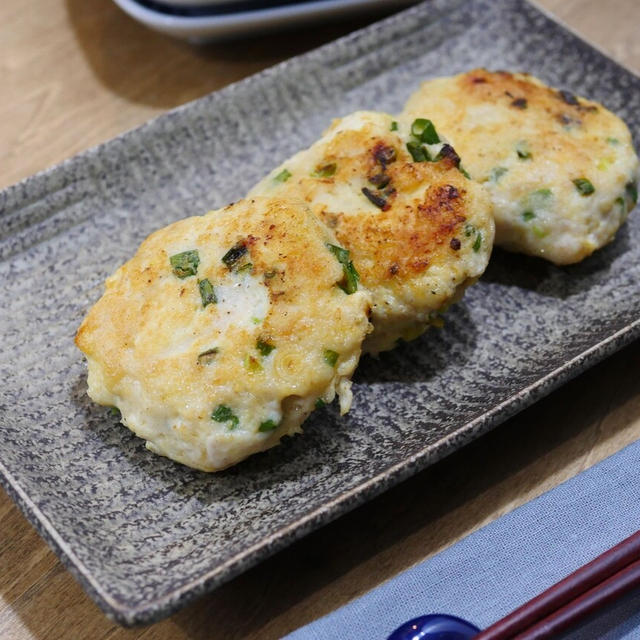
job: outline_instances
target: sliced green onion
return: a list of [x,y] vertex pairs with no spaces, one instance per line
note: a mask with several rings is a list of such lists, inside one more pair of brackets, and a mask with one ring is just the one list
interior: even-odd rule
[[623,214],[627,214],[627,204],[625,198],[621,197],[619,197],[615,199],[614,203],[618,205],[622,210]]
[[339,354],[335,351],[328,349],[324,349],[323,353],[324,361],[330,366],[334,368],[336,364],[339,357]]
[[523,221],[528,222],[535,218],[536,216],[534,212],[532,211],[526,211],[522,213],[522,217]]
[[422,118],[418,118],[411,124],[411,131],[412,135],[422,142],[428,144],[435,144],[441,141],[431,120]]
[[326,406],[326,402],[321,398],[320,397],[316,399],[315,404],[315,408],[318,409],[322,408],[322,407]]
[[370,202],[382,210],[388,210],[389,207],[387,199],[381,195],[377,193],[372,192],[369,188],[364,187],[360,190]]
[[236,269],[240,260],[248,253],[248,249],[245,243],[242,241],[233,246],[222,258],[222,262],[226,265],[228,269],[232,270]]
[[327,243],[327,248],[331,251],[343,268],[344,281],[339,285],[345,293],[352,294],[356,292],[358,288],[358,282],[360,278],[358,273],[350,259],[350,255],[349,251],[341,247]]
[[398,129],[398,122],[396,121],[392,121],[390,126],[390,130],[393,131],[397,131]]
[[220,404],[211,414],[211,419],[217,422],[223,423],[228,422],[230,423],[229,430],[233,430],[237,427],[239,423],[239,419],[228,406]]
[[468,180],[472,179],[471,176],[465,168],[464,168],[461,163],[458,167],[458,169]]
[[203,352],[198,355],[197,360],[199,364],[210,364],[214,361],[216,356],[219,352],[219,347],[214,347]]
[[552,197],[552,191],[547,188],[543,188],[535,191],[529,194],[528,200],[528,204],[534,211],[539,209],[543,209],[547,208]]
[[373,185],[377,187],[378,189],[382,189],[389,185],[391,178],[389,175],[383,172],[380,172],[368,177],[369,182]]
[[508,169],[504,167],[499,166],[493,168],[490,173],[490,182],[498,182],[501,177],[508,172]]
[[478,252],[480,250],[482,242],[482,233],[478,232],[472,248],[474,252]]
[[311,177],[322,178],[327,178],[332,176],[335,174],[337,167],[336,163],[331,163],[317,167],[316,167],[315,171],[311,173]]
[[424,162],[431,161],[431,157],[428,151],[421,143],[415,141],[411,141],[407,143],[406,147],[412,158],[414,162]]
[[273,179],[276,182],[283,183],[287,181],[292,175],[290,171],[285,168],[277,174]]
[[253,269],[253,263],[249,262],[248,262],[237,268],[236,272],[239,273],[251,272]]
[[274,420],[270,419],[263,422],[259,425],[258,430],[260,432],[269,432],[275,430],[279,425]]
[[542,238],[546,237],[549,233],[549,231],[544,229],[543,229],[537,225],[533,225],[531,228],[533,232],[538,238]]
[[530,150],[529,145],[527,141],[519,141],[515,147],[516,152],[519,158],[524,160],[532,158],[532,154]]
[[257,373],[264,370],[259,361],[253,356],[247,354],[244,358],[244,365],[247,370],[252,374]]
[[259,338],[256,343],[256,348],[262,356],[267,356],[275,349],[275,345],[274,345],[266,340]]
[[189,250],[172,256],[169,258],[173,273],[178,277],[182,279],[191,276],[196,275],[198,266],[200,261],[198,251],[196,250]]
[[578,192],[583,196],[589,196],[595,192],[595,188],[589,180],[585,178],[578,178],[573,180],[572,180]]
[[112,407],[109,407],[109,414],[119,419],[121,418],[121,414],[120,410],[116,407],[115,406],[110,406]]
[[612,137],[608,137],[606,140],[608,143],[614,146],[616,146],[620,144],[620,143],[619,139]]
[[443,159],[448,159],[456,168],[460,168],[460,158],[454,148],[450,144],[443,144],[438,153],[434,159],[435,163]]
[[209,304],[213,304],[217,303],[217,299],[214,288],[209,279],[198,280],[199,289],[202,301],[203,308]]

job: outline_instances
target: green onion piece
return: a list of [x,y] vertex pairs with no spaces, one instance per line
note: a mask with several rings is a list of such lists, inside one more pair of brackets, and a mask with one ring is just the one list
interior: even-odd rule
[[345,265],[343,265],[343,271],[345,278],[345,282],[341,287],[344,291],[348,295],[352,294],[356,292],[358,288],[359,275],[351,260]]
[[277,174],[273,179],[276,182],[283,183],[287,181],[292,175],[290,171],[285,168]]
[[379,208],[384,211],[389,210],[390,206],[387,199],[382,195],[373,192],[367,187],[363,187],[361,190],[363,194],[373,204]]
[[318,409],[322,408],[322,407],[326,406],[326,402],[321,398],[320,397],[316,399],[315,404],[315,408]]
[[339,263],[343,265],[349,261],[350,255],[348,250],[338,246],[330,244],[326,245],[331,252],[335,256]]
[[198,266],[200,261],[198,251],[196,250],[189,250],[172,256],[169,258],[173,273],[178,277],[182,279],[196,274]]
[[343,268],[344,281],[340,285],[344,292],[350,295],[356,292],[358,288],[358,282],[360,278],[358,273],[350,259],[349,251],[336,245],[326,244],[327,248],[331,251]]
[[332,367],[336,367],[335,366],[339,357],[339,354],[335,351],[328,349],[324,349],[323,354],[324,359],[327,364]]
[[468,179],[472,179],[471,176],[461,164],[458,166],[458,170]]
[[614,202],[618,205],[626,212],[626,203],[625,198],[621,197],[617,197]]
[[527,100],[526,98],[516,98],[511,102],[511,106],[521,109],[526,109],[528,105]]
[[527,141],[521,141],[516,144],[515,150],[519,158],[523,160],[532,158],[532,154],[530,150],[529,145]]
[[388,186],[392,178],[387,174],[382,172],[369,176],[368,179],[369,183],[377,187],[378,190],[383,189]]
[[219,353],[219,347],[214,347],[199,354],[197,358],[198,364],[211,364],[215,360],[215,356]]
[[498,182],[501,177],[508,172],[508,169],[504,167],[499,166],[493,168],[490,173],[490,182]]
[[238,263],[243,256],[248,253],[248,249],[245,243],[242,240],[229,250],[222,258],[222,262],[226,265],[228,269],[233,270],[237,267]]
[[422,118],[418,118],[412,123],[411,130],[412,135],[422,142],[428,144],[435,144],[441,141],[431,120]]
[[392,121],[390,126],[390,130],[393,131],[397,131],[398,129],[398,122],[396,121]]
[[218,407],[213,411],[211,415],[211,419],[217,422],[224,423],[230,421],[229,430],[233,430],[237,427],[239,423],[239,419],[232,411],[228,406],[224,405],[218,405]]
[[532,211],[526,211],[522,213],[522,218],[525,222],[529,222],[530,221],[536,217],[535,213]]
[[533,225],[532,228],[533,233],[539,238],[543,238],[547,236],[550,232],[547,230],[543,229],[537,225]]
[[478,232],[477,231],[474,225],[468,222],[465,226],[465,237],[469,237],[474,234]]
[[528,198],[528,206],[532,208],[534,211],[540,209],[544,209],[548,207],[550,199],[552,198],[552,193],[550,189],[546,188],[542,188],[535,191],[530,194]]
[[214,288],[209,279],[198,280],[199,289],[202,301],[203,308],[210,304],[217,303],[217,299]]
[[121,418],[121,414],[120,410],[116,407],[112,405],[109,409],[109,414],[119,419]]
[[431,161],[431,157],[427,149],[418,142],[411,141],[407,143],[406,147],[411,156],[414,162],[424,162]]
[[278,423],[271,419],[270,419],[263,422],[259,425],[258,430],[260,432],[269,432],[274,430],[278,427]]
[[260,324],[262,321],[262,319],[258,317],[252,317],[251,320],[253,324]]
[[614,146],[616,146],[620,144],[620,143],[619,139],[612,137],[608,137],[606,140],[608,143]]
[[259,338],[256,343],[256,348],[262,356],[267,356],[275,349],[275,345],[274,345],[266,340]]
[[578,192],[583,196],[588,196],[594,193],[595,189],[592,183],[588,179],[584,178],[579,178],[572,180]]
[[478,232],[472,248],[474,252],[478,252],[480,250],[482,242],[482,233]]
[[327,178],[332,176],[335,174],[337,167],[336,163],[331,163],[317,167],[316,167],[315,171],[311,173],[311,177],[322,178]]
[[251,272],[253,269],[253,263],[249,262],[237,268],[236,272],[238,273]]
[[629,181],[625,186],[625,190],[626,196],[631,203],[635,206],[638,200],[638,192],[637,185],[634,181]]
[[244,365],[247,370],[252,374],[257,373],[263,371],[263,368],[259,361],[254,357],[248,354],[244,358]]

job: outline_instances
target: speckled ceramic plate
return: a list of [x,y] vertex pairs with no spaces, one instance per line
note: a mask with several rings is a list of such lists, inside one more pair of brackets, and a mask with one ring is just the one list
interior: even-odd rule
[[3,483],[41,533],[106,613],[124,624],[152,622],[478,436],[640,334],[640,215],[634,214],[613,243],[582,264],[561,269],[537,260],[496,252],[485,278],[451,311],[445,328],[374,360],[365,357],[356,376],[354,407],[342,420],[331,408],[314,413],[304,433],[217,476],[200,473],[153,455],[103,408],[92,404],[86,395],[86,368],[72,338],[86,310],[100,295],[104,278],[131,255],[147,233],[174,220],[236,200],[271,167],[316,138],[332,117],[360,108],[397,111],[422,79],[482,65],[531,71],[550,83],[599,99],[626,119],[637,139],[640,129],[640,81],[521,0],[434,0],[197,101],[0,193],[0,277],[2,348],[0,353],[1,465]]

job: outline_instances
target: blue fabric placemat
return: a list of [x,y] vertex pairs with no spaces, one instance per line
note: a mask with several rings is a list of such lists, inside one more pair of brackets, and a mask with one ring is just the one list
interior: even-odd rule
[[[328,640],[332,639],[367,640],[384,639],[405,620],[429,613],[448,613],[466,618],[483,629],[640,528],[640,440],[570,480],[470,535],[451,547],[408,570],[349,604],[286,636],[290,640]],[[640,594],[633,594],[568,636],[573,640],[591,639],[606,640],[640,638]]]

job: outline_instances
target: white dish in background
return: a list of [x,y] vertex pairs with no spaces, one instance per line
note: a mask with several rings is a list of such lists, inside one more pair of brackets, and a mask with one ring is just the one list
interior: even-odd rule
[[228,7],[245,2],[246,4],[247,0],[155,0],[156,4],[163,5],[170,7],[201,8],[205,9],[209,7],[213,8],[217,6],[224,5]]
[[[390,8],[400,9],[414,3],[418,0],[314,0],[301,3],[273,6],[258,10],[216,13],[214,8],[209,15],[184,16],[172,14],[170,8],[166,12],[146,7],[133,0],[113,0],[119,7],[132,17],[150,28],[175,37],[195,42],[203,42],[227,39],[244,35],[254,35],[317,20],[335,19],[366,10],[382,10]],[[173,4],[187,5],[186,0],[172,0]],[[197,2],[189,1],[189,5],[194,6]]]

